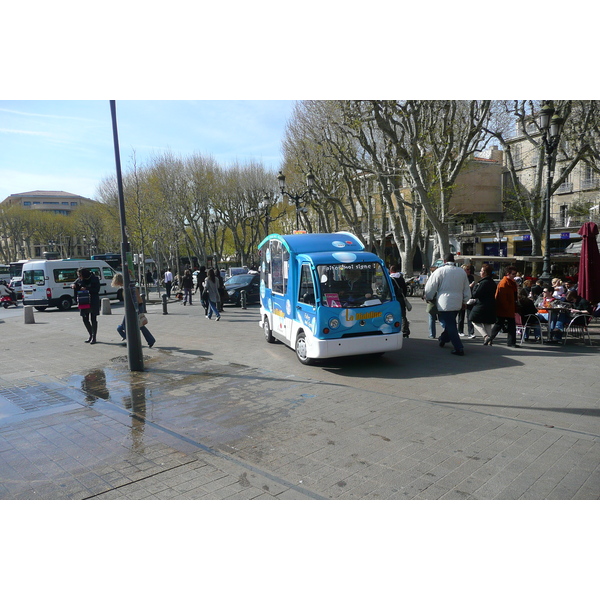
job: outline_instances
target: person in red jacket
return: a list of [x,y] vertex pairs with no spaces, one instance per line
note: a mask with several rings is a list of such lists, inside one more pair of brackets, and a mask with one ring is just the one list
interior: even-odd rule
[[508,266],[505,271],[505,275],[498,285],[496,291],[496,313],[497,319],[491,334],[491,340],[494,340],[505,324],[508,332],[507,341],[508,347],[516,347],[516,324],[515,317],[518,288],[517,284],[514,280],[517,272],[516,268]]

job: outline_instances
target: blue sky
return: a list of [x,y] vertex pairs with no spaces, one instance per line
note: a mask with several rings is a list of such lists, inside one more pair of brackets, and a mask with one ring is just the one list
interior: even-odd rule
[[[98,184],[104,177],[115,175],[115,161],[110,106],[109,101],[75,100],[0,100],[0,202],[11,194],[35,190],[59,190],[94,198]],[[291,116],[295,102],[284,100],[261,101],[257,100],[203,101],[117,100],[117,116],[122,169],[126,173],[134,150],[139,165],[152,156],[168,150],[177,155],[188,156],[196,152],[212,156],[221,164],[226,165],[236,161],[256,160],[273,169],[278,169],[282,162],[281,145],[287,123]]]

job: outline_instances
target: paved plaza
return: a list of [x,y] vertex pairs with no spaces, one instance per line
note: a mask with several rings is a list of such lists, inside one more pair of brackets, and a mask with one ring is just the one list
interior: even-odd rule
[[493,347],[483,347],[481,339],[465,340],[465,357],[458,357],[428,338],[424,304],[415,298],[410,316],[412,334],[402,350],[380,358],[360,357],[332,360],[313,367],[301,366],[292,351],[281,344],[267,344],[258,325],[258,307],[227,307],[220,322],[205,320],[201,306],[170,303],[166,316],[160,303],[148,304],[149,326],[157,341],[152,350],[143,343],[144,372],[129,372],[127,354],[115,329],[123,317],[123,304],[112,303],[111,314],[100,315],[97,345],[85,345],[86,333],[77,310],[34,312],[35,324],[25,324],[22,308],[0,311],[3,354],[0,382],[0,499],[225,499],[252,500],[517,499],[594,500],[600,497],[600,387],[598,376],[600,325],[592,326],[593,347],[574,341],[564,346],[531,344],[509,349],[502,334]]

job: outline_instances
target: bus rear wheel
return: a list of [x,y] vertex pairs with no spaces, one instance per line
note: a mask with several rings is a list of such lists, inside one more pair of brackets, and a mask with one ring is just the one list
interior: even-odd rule
[[72,305],[72,301],[71,297],[68,296],[64,296],[59,299],[58,308],[58,309],[62,311],[70,309]]
[[304,365],[310,365],[314,363],[313,359],[307,357],[307,348],[306,337],[304,333],[300,332],[296,338],[295,349],[296,354],[299,361]]

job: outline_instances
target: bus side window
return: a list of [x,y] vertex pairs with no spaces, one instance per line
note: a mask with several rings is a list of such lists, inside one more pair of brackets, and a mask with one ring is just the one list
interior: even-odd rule
[[300,302],[314,306],[316,305],[315,293],[313,281],[311,272],[310,265],[304,264],[302,265],[299,289],[299,295],[298,299]]

